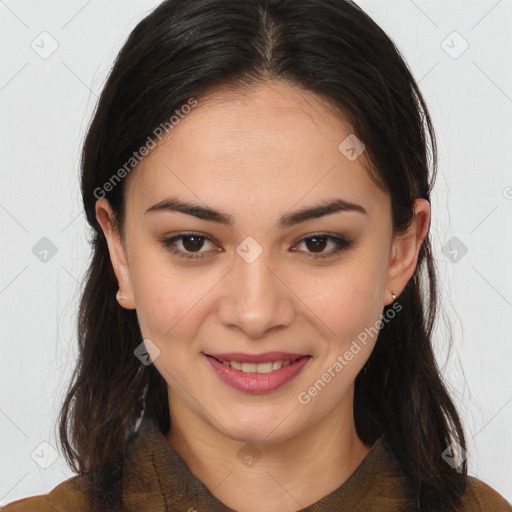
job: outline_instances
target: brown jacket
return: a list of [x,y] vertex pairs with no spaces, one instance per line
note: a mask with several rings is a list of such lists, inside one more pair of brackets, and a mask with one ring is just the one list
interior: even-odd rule
[[[137,433],[128,444],[126,469],[123,478],[123,509],[128,512],[227,512],[232,510],[219,501],[189,470],[185,463],[170,446],[154,422],[145,418]],[[344,484],[315,503],[301,510],[305,512],[411,512],[417,509],[407,497],[405,479],[391,453],[386,447],[383,441],[379,440],[374,445],[360,466]],[[61,483],[48,494],[20,499],[1,508],[7,512],[90,512],[90,506],[83,490],[81,476],[76,476]],[[463,510],[469,512],[512,512],[512,506],[494,490],[475,478],[469,478],[467,489],[463,497]]]

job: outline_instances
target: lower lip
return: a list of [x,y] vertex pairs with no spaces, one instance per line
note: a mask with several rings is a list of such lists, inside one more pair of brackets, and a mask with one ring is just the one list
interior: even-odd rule
[[306,356],[300,358],[286,366],[268,373],[257,373],[255,372],[247,373],[232,368],[223,364],[211,356],[204,355],[221,380],[235,389],[249,393],[263,393],[273,391],[283,386],[299,374],[303,368],[312,357]]

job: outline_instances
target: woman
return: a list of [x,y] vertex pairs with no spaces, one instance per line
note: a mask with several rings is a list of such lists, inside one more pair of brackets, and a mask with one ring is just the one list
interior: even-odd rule
[[86,215],[94,231],[94,251],[80,307],[80,351],[77,369],[60,415],[60,440],[70,466],[78,473],[45,496],[29,497],[4,507],[9,512],[29,510],[266,511],[441,511],[511,511],[511,507],[494,489],[467,475],[464,436],[459,416],[441,380],[430,344],[437,306],[435,267],[429,237],[431,192],[436,170],[435,138],[427,108],[414,79],[393,43],[359,7],[343,0],[274,1],[270,0],[166,0],[137,26],[119,54],[100,99],[84,145],[82,164],[82,191]]

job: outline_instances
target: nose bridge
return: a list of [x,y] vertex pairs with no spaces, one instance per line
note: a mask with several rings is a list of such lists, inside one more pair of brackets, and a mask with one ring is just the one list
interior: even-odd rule
[[276,327],[289,325],[293,320],[295,312],[292,294],[270,268],[271,260],[270,255],[264,251],[256,259],[252,260],[237,255],[234,259],[234,266],[230,275],[228,289],[219,308],[220,320],[226,325],[235,326],[244,331],[248,336],[256,338],[263,336],[266,331]]

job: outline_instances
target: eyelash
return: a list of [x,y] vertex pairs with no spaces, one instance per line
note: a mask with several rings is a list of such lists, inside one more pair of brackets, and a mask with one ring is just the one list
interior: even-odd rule
[[[325,239],[332,242],[336,245],[335,249],[326,254],[318,254],[312,253],[308,256],[301,256],[306,259],[313,259],[313,260],[330,258],[338,254],[351,248],[353,241],[345,237],[340,236],[336,236],[320,233],[316,233],[303,238],[297,243],[299,244],[311,239],[318,238]],[[189,232],[187,233],[182,233],[174,237],[160,240],[161,245],[166,248],[174,255],[181,258],[192,259],[199,259],[207,257],[198,255],[204,253],[189,253],[173,248],[172,244],[177,241],[189,237],[197,237],[213,242],[213,240],[209,237],[200,233]]]

